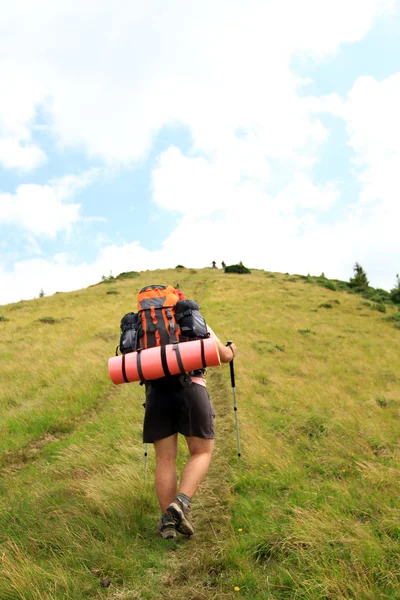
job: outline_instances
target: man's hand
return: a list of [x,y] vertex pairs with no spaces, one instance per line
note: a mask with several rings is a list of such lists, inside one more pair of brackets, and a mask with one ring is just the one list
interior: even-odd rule
[[217,345],[220,356],[220,358],[222,363],[228,363],[230,362],[236,357],[237,353],[237,349],[236,344],[232,343],[226,346],[224,345],[220,342],[219,341]]

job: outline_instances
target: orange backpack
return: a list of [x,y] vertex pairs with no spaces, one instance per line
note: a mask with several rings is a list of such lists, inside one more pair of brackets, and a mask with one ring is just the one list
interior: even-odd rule
[[181,330],[175,318],[175,306],[179,300],[179,296],[177,292],[172,286],[166,285],[152,285],[144,288],[138,293],[138,308],[141,321],[141,325],[139,333],[138,348],[143,349],[175,343],[179,342],[181,337]]
[[[121,327],[120,344],[115,353],[120,349],[123,355],[130,352],[137,352],[138,367],[141,383],[145,382],[142,374],[140,351],[157,346],[161,346],[161,358],[165,375],[169,376],[165,347],[169,344],[173,344],[181,374],[181,385],[188,385],[192,382],[190,376],[185,372],[180,353],[179,343],[197,339],[203,340],[209,337],[207,325],[199,310],[197,303],[192,300],[181,299],[179,292],[169,285],[150,285],[139,291],[138,298],[138,313],[128,313],[121,319]],[[204,347],[202,343],[202,357],[204,368],[189,372],[193,376],[202,376],[205,370]]]

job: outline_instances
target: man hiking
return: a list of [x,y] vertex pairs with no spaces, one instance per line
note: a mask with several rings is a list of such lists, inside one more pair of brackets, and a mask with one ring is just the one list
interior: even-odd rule
[[[162,514],[157,526],[160,536],[165,539],[176,537],[176,532],[189,536],[193,535],[194,531],[190,516],[190,502],[206,475],[210,464],[214,445],[214,409],[207,391],[204,372],[191,374],[191,385],[183,385],[181,376],[171,376],[146,383],[146,396],[143,435],[143,443],[153,443],[156,455],[155,486]],[[178,489],[176,465],[178,438],[179,433],[185,436],[190,456],[182,472]],[[237,350],[235,344],[224,346],[207,324],[207,331],[217,344],[221,362],[228,363],[236,356]],[[179,290],[179,298],[184,299],[183,293]]]

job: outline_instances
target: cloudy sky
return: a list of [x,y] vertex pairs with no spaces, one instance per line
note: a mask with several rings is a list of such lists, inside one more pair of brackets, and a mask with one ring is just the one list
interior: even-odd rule
[[283,272],[320,275],[349,280],[355,260],[363,264],[372,285],[390,290],[400,269],[400,0],[145,0],[16,0],[3,4],[0,19],[0,304],[38,296],[41,288],[48,294],[80,288],[98,282],[103,274],[177,266],[202,267],[214,260]]

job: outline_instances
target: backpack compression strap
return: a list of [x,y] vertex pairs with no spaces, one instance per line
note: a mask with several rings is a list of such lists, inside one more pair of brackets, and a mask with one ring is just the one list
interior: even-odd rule
[[125,361],[125,354],[123,354],[122,357],[122,372],[123,378],[126,383],[130,382],[129,381],[126,374]]
[[173,343],[173,349],[176,353],[177,360],[179,368],[181,373],[181,377],[180,379],[183,386],[186,386],[191,385],[192,381],[190,375],[185,371],[181,356],[179,347],[179,343],[175,343],[174,345]]
[[139,349],[137,352],[137,369],[141,384],[141,386],[144,382],[145,381],[142,368],[141,359],[141,352]]
[[167,317],[169,325],[170,334],[169,335],[169,343],[171,344],[176,343],[179,341],[177,336],[176,333],[179,329],[179,327],[175,322],[174,324],[173,316],[169,308],[165,308],[165,313]]
[[165,376],[170,376],[171,374],[168,367],[166,355],[166,348],[165,346],[161,346],[161,360],[164,373]]

